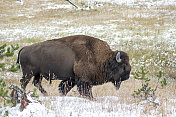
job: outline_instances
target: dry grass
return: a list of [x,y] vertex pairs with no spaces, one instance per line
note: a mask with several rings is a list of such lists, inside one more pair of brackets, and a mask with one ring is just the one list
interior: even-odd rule
[[[129,99],[133,97],[132,96],[133,91],[139,89],[141,86],[141,82],[131,77],[129,80],[125,81],[121,84],[121,86],[119,90],[116,90],[112,83],[107,83],[103,85],[94,86],[92,92],[93,90],[93,95],[94,97],[111,96],[115,96],[126,99],[129,98]],[[158,97],[168,99],[174,99],[176,94],[175,88],[176,88],[175,80],[170,79],[168,82],[168,86],[165,87],[167,88],[159,88],[157,92]],[[58,96],[60,95],[58,90],[58,86],[60,82],[60,80],[53,80],[51,85],[48,80],[43,79],[42,84],[43,88],[48,92],[49,96]],[[20,82],[16,78],[14,79],[10,78],[12,79],[5,79],[9,86],[12,84],[16,84],[16,85],[20,86]],[[77,92],[77,88],[76,86],[66,95],[71,96],[78,96],[79,98],[79,93]],[[31,80],[27,86],[27,92],[33,90],[34,86],[32,83],[33,79],[31,79]],[[156,82],[158,82],[154,79],[153,78],[150,84],[153,89],[156,85]],[[39,92],[38,90],[38,94],[41,96],[44,96]]]

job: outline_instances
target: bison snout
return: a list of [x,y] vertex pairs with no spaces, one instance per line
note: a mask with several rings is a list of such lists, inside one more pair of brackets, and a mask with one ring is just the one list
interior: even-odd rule
[[124,81],[129,79],[130,75],[131,74],[126,74],[122,76],[121,77],[121,81]]

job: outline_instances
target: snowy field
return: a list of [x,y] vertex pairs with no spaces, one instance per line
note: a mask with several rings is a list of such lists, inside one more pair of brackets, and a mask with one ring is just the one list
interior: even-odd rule
[[[10,44],[19,43],[20,47],[41,41],[58,38],[71,35],[81,34],[93,36],[101,39],[107,42],[113,50],[121,50],[126,51],[129,55],[132,68],[131,78],[127,81],[123,82],[119,91],[115,90],[112,84],[106,84],[102,86],[98,86],[93,89],[93,94],[96,99],[92,101],[79,97],[76,87],[68,96],[64,97],[59,96],[57,88],[58,88],[59,81],[50,86],[48,82],[43,83],[44,88],[48,89],[49,97],[43,97],[39,92],[41,104],[38,102],[30,103],[24,111],[20,112],[19,109],[20,104],[15,107],[6,107],[0,108],[1,116],[7,109],[9,113],[9,117],[80,117],[161,117],[176,117],[176,46],[176,0],[93,0],[70,0],[74,3],[79,6],[79,10],[75,8],[67,2],[63,0],[24,0],[21,2],[14,0],[0,0],[0,44],[6,43]],[[154,105],[148,101],[137,101],[131,96],[132,92],[140,87],[141,83],[133,78],[134,72],[138,70],[141,65],[145,65],[150,71],[150,76],[153,77],[158,70],[162,70],[168,79],[168,85],[165,90],[159,89],[158,93],[158,98],[155,100],[158,105]],[[9,84],[13,84],[20,85],[19,80],[21,77],[21,70],[17,73],[11,73],[2,71],[0,74]],[[7,60],[7,62],[15,62],[17,55],[11,60]],[[28,90],[32,90],[33,86],[31,82],[28,87]]]
[[[165,116],[170,117],[175,117],[176,115],[176,109],[175,107],[176,105],[172,105],[171,103],[175,103],[176,100],[168,100],[167,103],[169,104],[164,103],[157,107],[155,107],[147,101],[145,101],[138,103],[133,103],[127,104],[118,100],[123,100],[113,96],[109,96],[99,97],[95,99],[99,101],[92,101],[81,98],[75,97],[62,97],[56,96],[58,97],[51,96],[53,97],[41,97],[40,100],[44,102],[49,101],[51,102],[48,106],[46,103],[40,104],[39,102],[35,102],[31,103],[21,112],[19,110],[19,105],[16,106],[11,108],[7,107],[5,109],[9,111],[9,116],[12,117],[79,117],[130,117],[142,117],[140,116],[149,117],[161,117]],[[157,103],[158,102],[162,100],[157,99]],[[166,112],[162,113],[164,109]],[[133,102],[133,99],[130,100]]]
[[[169,100],[165,103],[163,103],[159,106],[156,107],[151,104],[147,101],[145,101],[138,103],[134,103],[132,98],[130,104],[126,104],[126,103],[120,101],[120,100],[124,100],[113,96],[109,96],[99,97],[95,99],[99,101],[92,101],[81,98],[75,97],[62,97],[56,96],[58,97],[51,96],[53,97],[42,97],[39,99],[45,103],[40,104],[39,102],[30,103],[21,113],[19,110],[19,105],[16,106],[11,108],[7,107],[4,109],[9,111],[9,116],[12,117],[142,117],[140,116],[149,117],[175,117],[176,115],[176,110],[175,105],[171,104],[176,102],[176,100]],[[44,102],[48,102],[49,101],[51,102],[48,104]],[[162,101],[158,99],[157,102],[158,102]]]

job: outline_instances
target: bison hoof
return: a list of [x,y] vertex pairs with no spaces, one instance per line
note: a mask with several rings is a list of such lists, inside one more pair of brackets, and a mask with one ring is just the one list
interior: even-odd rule
[[93,101],[97,101],[97,99],[93,97],[89,100]]

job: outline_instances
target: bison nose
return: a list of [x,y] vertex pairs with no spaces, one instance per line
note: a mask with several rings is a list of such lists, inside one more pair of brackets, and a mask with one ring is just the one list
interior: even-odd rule
[[131,65],[129,63],[129,66],[127,68],[127,72],[129,72],[130,74],[131,69]]

